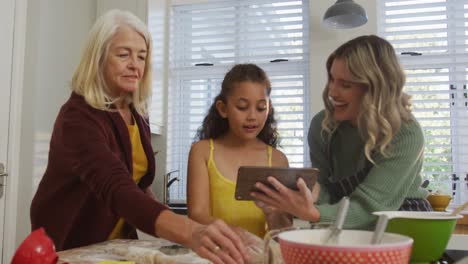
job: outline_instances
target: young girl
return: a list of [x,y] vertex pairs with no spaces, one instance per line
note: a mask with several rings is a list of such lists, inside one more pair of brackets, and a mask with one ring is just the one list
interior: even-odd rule
[[238,167],[247,165],[288,167],[288,161],[284,154],[275,148],[277,144],[277,133],[275,125],[274,113],[270,98],[271,88],[270,82],[264,71],[254,64],[240,64],[233,67],[225,76],[220,94],[216,97],[198,132],[199,141],[192,145],[188,163],[188,211],[189,217],[201,223],[210,223],[217,219],[221,219],[231,225],[241,227],[262,238],[265,233],[267,219],[271,227],[277,221],[287,221],[288,217],[283,214],[260,209],[251,201],[237,201],[234,197]]

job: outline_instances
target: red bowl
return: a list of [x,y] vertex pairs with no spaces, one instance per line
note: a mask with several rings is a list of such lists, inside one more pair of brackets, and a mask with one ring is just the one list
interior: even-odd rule
[[43,228],[39,228],[32,232],[20,245],[16,251],[11,263],[14,264],[54,264],[58,262],[58,257],[55,251],[55,247],[51,239],[48,237]]
[[374,245],[370,243],[373,232],[368,231],[348,230],[343,230],[340,235],[337,244],[327,245],[323,245],[322,241],[329,231],[321,229],[322,230],[299,230],[287,231],[279,234],[279,242],[283,258],[286,264],[316,264],[326,263],[331,264],[366,263],[385,264],[389,263],[396,264],[405,264],[409,263],[413,241],[411,238],[397,234],[385,233],[380,244]]

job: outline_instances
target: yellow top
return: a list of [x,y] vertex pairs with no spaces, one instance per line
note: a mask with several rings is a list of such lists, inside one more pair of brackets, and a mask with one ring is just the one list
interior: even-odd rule
[[[214,145],[212,139],[210,139],[210,153],[207,166],[208,170],[210,186],[210,201],[211,215],[216,218],[221,219],[230,225],[233,225],[241,227],[262,238],[265,234],[266,230],[266,221],[265,216],[261,209],[258,208],[253,201],[239,201],[234,199],[236,183],[222,176],[217,168],[213,158]],[[268,166],[271,166],[272,147],[268,145]]]
[[[127,125],[129,131],[130,139],[132,147],[133,173],[133,179],[137,185],[142,177],[147,173],[148,165],[148,161],[142,145],[139,130],[137,124],[134,125]],[[120,218],[117,223],[110,235],[109,234],[108,240],[120,238],[126,238],[123,229],[125,222],[124,218]]]

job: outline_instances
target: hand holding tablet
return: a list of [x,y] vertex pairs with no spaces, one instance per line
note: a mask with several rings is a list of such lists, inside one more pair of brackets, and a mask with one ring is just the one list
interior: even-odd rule
[[237,183],[236,184],[235,199],[240,200],[253,200],[249,193],[259,190],[254,186],[257,181],[273,188],[267,179],[270,176],[274,177],[284,185],[290,189],[297,190],[297,179],[302,178],[311,191],[315,183],[316,183],[319,171],[315,168],[297,168],[275,167],[247,166],[241,166],[238,171]]

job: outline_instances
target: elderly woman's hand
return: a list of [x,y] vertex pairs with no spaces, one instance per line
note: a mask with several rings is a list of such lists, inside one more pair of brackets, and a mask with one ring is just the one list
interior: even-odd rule
[[230,263],[228,264],[245,263],[249,258],[246,248],[240,238],[227,224],[220,220],[216,220],[208,225],[195,224],[189,247],[199,255],[210,260],[215,264]]
[[315,184],[312,191],[307,186],[303,179],[301,177],[297,182],[298,191],[292,190],[282,184],[273,177],[268,177],[268,182],[275,188],[273,189],[259,182],[256,183],[256,188],[262,192],[255,192],[251,193],[257,202],[261,202],[265,204],[273,210],[278,210],[287,212],[301,219],[315,222],[320,219],[320,213],[314,204],[318,199],[320,188],[319,184]]

